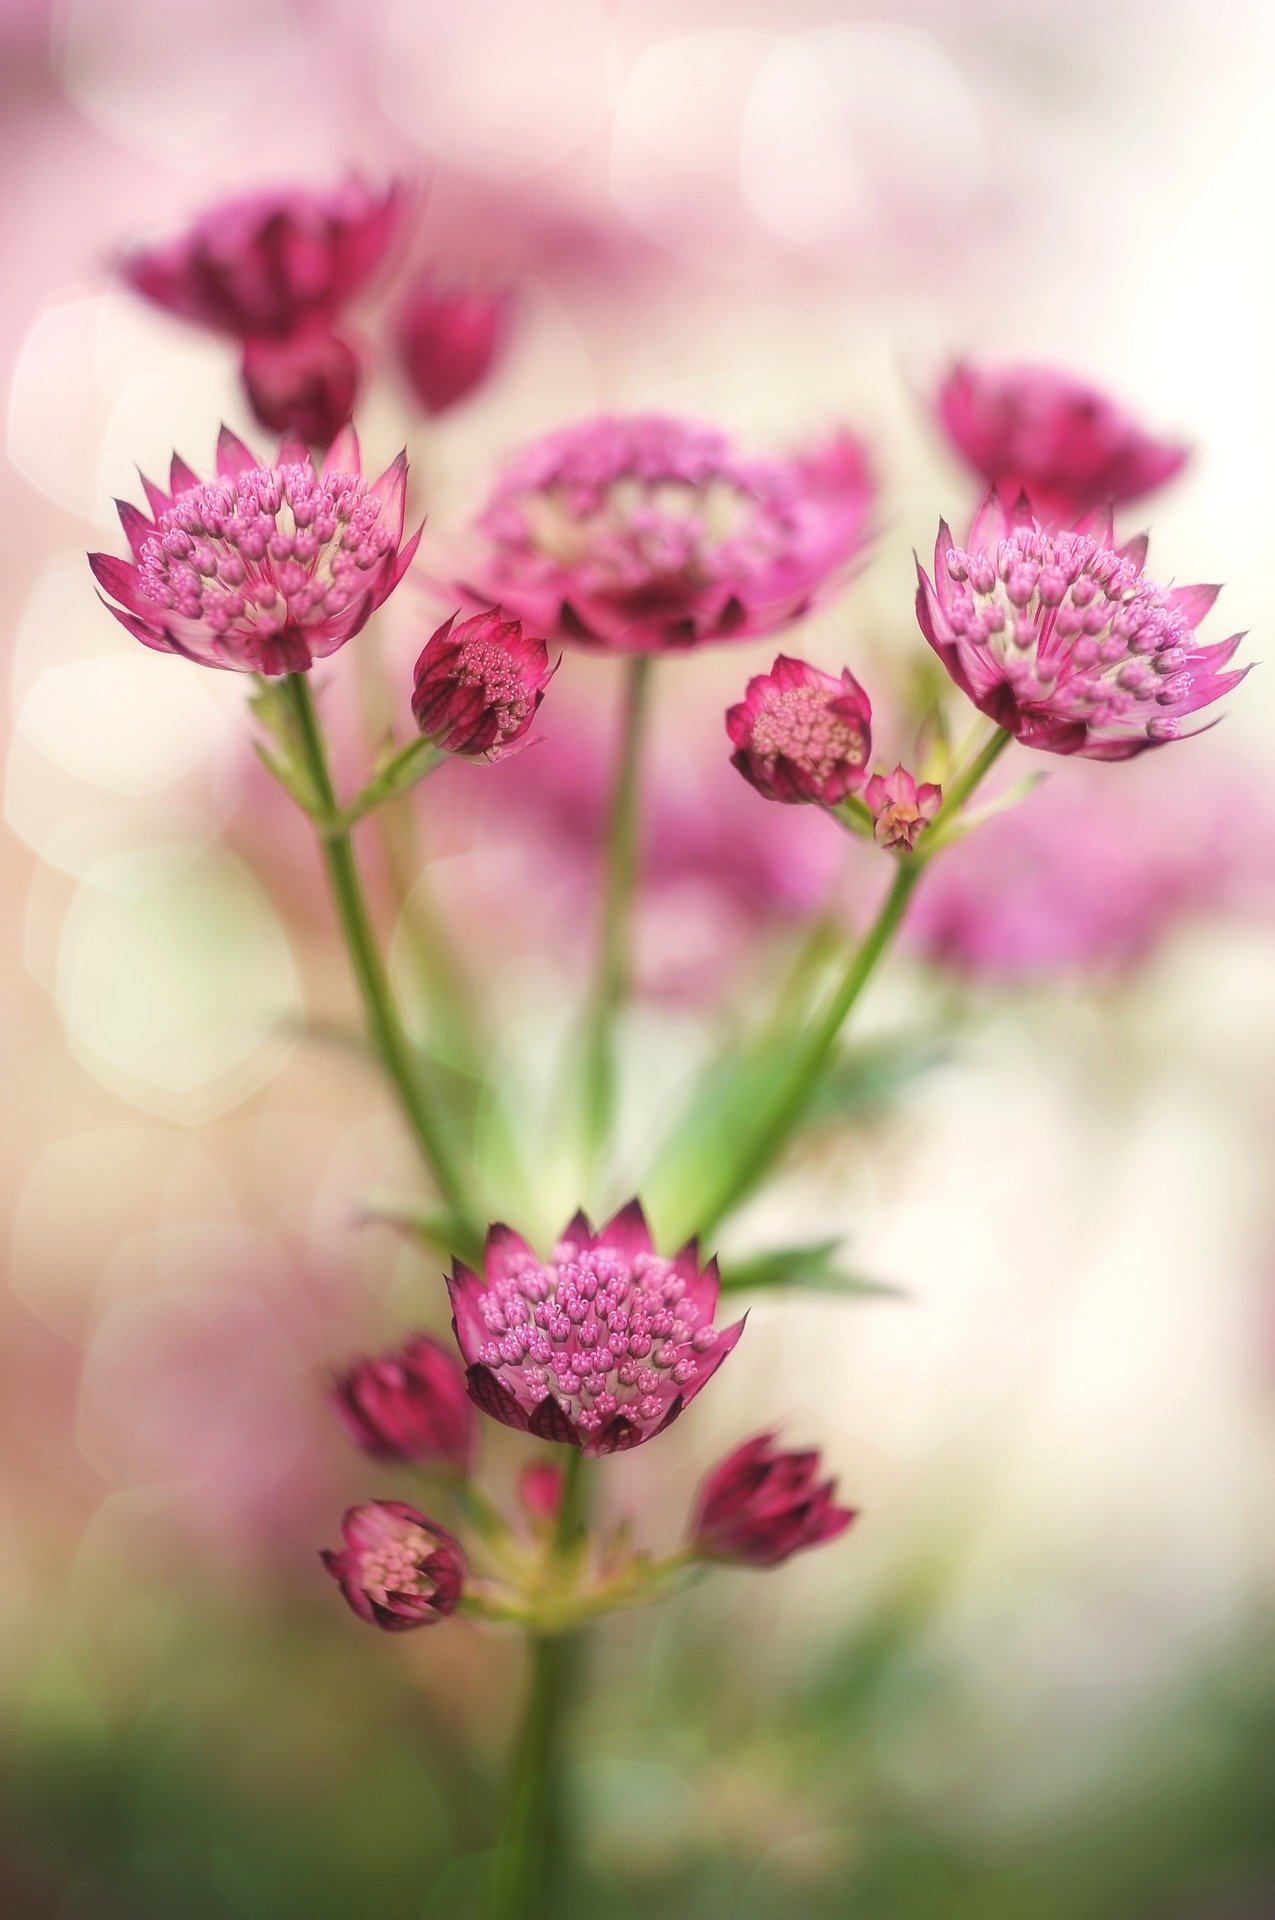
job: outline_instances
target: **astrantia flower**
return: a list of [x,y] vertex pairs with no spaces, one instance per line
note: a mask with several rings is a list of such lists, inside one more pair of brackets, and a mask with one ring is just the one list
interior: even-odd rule
[[205,484],[174,455],[168,494],[144,480],[153,521],[127,502],[117,503],[134,562],[92,553],[89,563],[117,618],[143,644],[208,666],[277,675],[305,670],[353,637],[402,578],[417,548],[419,532],[402,544],[407,466],[404,453],[370,487],[360,476],[359,448],[352,428],[341,433],[318,472],[303,444],[284,440],[273,465],[265,466],[224,426],[217,445],[217,480]]
[[846,668],[837,678],[799,659],[778,655],[770,672],[755,676],[748,683],[745,699],[726,711],[726,728],[733,746],[732,763],[761,794],[776,801],[835,806],[863,785],[871,749],[871,706],[867,695]]
[[358,390],[360,371],[358,356],[346,342],[323,326],[306,327],[286,340],[263,339],[246,344],[241,371],[245,389],[257,419],[271,431],[295,433],[312,445],[327,446],[352,415]]
[[856,1517],[854,1511],[834,1504],[835,1480],[819,1480],[820,1458],[818,1451],[777,1451],[774,1434],[763,1434],[736,1449],[712,1471],[702,1486],[691,1530],[691,1543],[703,1558],[762,1567],[775,1566],[801,1549],[815,1546],[841,1535]]
[[1049,532],[1035,519],[1025,498],[1009,509],[993,491],[978,512],[965,547],[955,547],[946,523],[940,523],[932,583],[918,564],[917,616],[923,632],[954,681],[983,713],[1026,745],[1050,752],[1099,760],[1121,760],[1180,737],[1182,719],[1221,698],[1248,670],[1224,671],[1243,635],[1204,647],[1193,631],[1216,599],[1217,587],[1161,588],[1141,572],[1146,540],[1115,547],[1109,509],[1067,532]]
[[499,602],[551,637],[613,650],[652,652],[776,632],[802,614],[863,547],[874,492],[863,449],[851,435],[792,459],[746,460],[716,430],[657,415],[598,418],[549,435],[514,457],[478,524],[490,547],[465,590],[476,602]]
[[328,192],[303,189],[263,192],[222,202],[201,214],[184,234],[156,246],[134,250],[121,261],[121,272],[134,290],[177,317],[242,340],[286,339],[308,322],[333,319],[359,290],[383,258],[401,214],[404,190],[394,183],[378,194],[354,179]]
[[501,1224],[488,1232],[483,1278],[457,1263],[449,1283],[457,1337],[468,1366],[469,1392],[479,1408],[509,1426],[598,1455],[635,1446],[666,1429],[704,1386],[741,1336],[743,1320],[720,1332],[712,1326],[720,1285],[715,1261],[701,1271],[694,1242],[670,1260],[655,1254],[641,1208],[634,1200],[595,1236],[583,1214],[577,1214],[547,1261],[541,1261],[521,1237]]
[[936,415],[953,448],[982,479],[1013,497],[1021,488],[1027,492],[1038,515],[1049,524],[1069,525],[1086,512],[1108,501],[1118,504],[1145,496],[1175,477],[1187,462],[1188,448],[1149,435],[1134,418],[1106,396],[1062,372],[1036,367],[980,368],[958,363],[951,369],[936,398]]
[[923,783],[918,787],[913,775],[899,764],[889,776],[874,774],[864,788],[863,799],[874,819],[874,836],[879,844],[889,849],[898,847],[911,852],[925,827],[935,817],[941,803],[941,789],[937,784]]
[[402,1631],[432,1623],[456,1611],[466,1572],[465,1558],[455,1537],[408,1505],[397,1501],[376,1501],[348,1509],[342,1521],[343,1550],[324,1550],[320,1556],[352,1610],[365,1621],[387,1631]]
[[418,278],[408,292],[399,311],[396,330],[398,356],[404,372],[422,408],[430,415],[440,414],[463,399],[484,381],[508,336],[512,304],[507,290],[490,291],[442,285],[428,272]]
[[544,640],[524,633],[519,620],[504,621],[496,608],[455,625],[455,615],[434,633],[415,664],[412,710],[421,733],[448,752],[496,760],[528,732],[553,672]]
[[464,1473],[472,1460],[475,1421],[464,1378],[452,1352],[426,1334],[411,1336],[398,1351],[356,1362],[335,1379],[329,1398],[334,1411],[353,1443],[376,1459],[395,1462],[445,1465]]

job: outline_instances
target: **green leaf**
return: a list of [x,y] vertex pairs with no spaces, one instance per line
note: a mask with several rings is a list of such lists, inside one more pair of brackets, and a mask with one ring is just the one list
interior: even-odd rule
[[312,819],[319,820],[324,810],[304,769],[289,757],[274,753],[262,740],[253,741],[254,749],[265,768],[294,801],[296,805]]
[[386,1224],[401,1232],[405,1237],[433,1251],[457,1255],[470,1263],[481,1258],[482,1249],[472,1233],[445,1208],[432,1207],[404,1196],[374,1193],[364,1198],[358,1217],[361,1224]]
[[813,1243],[786,1247],[727,1261],[721,1273],[722,1292],[739,1292],[749,1290],[808,1290],[862,1298],[906,1298],[902,1289],[846,1270],[836,1263],[842,1243],[839,1237]]

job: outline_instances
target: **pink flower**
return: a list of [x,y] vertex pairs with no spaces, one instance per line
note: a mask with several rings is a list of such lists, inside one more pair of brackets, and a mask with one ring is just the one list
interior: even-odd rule
[[384,257],[402,213],[405,191],[395,182],[378,194],[353,179],[326,193],[306,188],[259,193],[220,203],[200,215],[183,235],[157,246],[133,250],[121,262],[121,273],[134,290],[175,316],[241,340],[285,340],[314,320],[331,321],[363,286]]
[[426,1334],[411,1336],[398,1351],[359,1361],[335,1379],[329,1396],[333,1409],[352,1442],[374,1458],[386,1461],[442,1465],[466,1473],[472,1463],[475,1421],[464,1378],[452,1352]]
[[306,328],[284,340],[262,339],[246,343],[242,366],[243,383],[256,418],[271,431],[295,433],[310,444],[326,447],[352,416],[361,374],[358,357],[348,344],[322,325]]
[[421,733],[448,752],[495,761],[528,732],[553,673],[544,641],[524,634],[519,620],[503,621],[499,609],[490,609],[455,626],[456,614],[435,632],[415,662],[412,710]]
[[979,368],[960,363],[954,365],[938,392],[935,409],[940,424],[953,448],[988,485],[997,486],[1009,497],[1025,489],[1044,523],[1065,526],[1106,501],[1118,504],[1145,496],[1178,475],[1189,457],[1188,448],[1150,436],[1133,417],[1101,393],[1063,373],[1036,367]]
[[864,800],[874,818],[874,836],[879,844],[889,849],[900,848],[911,852],[925,827],[935,816],[941,803],[941,786],[924,782],[918,789],[913,775],[897,764],[890,776],[874,774],[864,789]]
[[489,292],[441,285],[427,272],[414,281],[398,314],[397,347],[400,363],[423,410],[433,416],[444,412],[466,397],[485,380],[507,340],[512,309],[508,290]]
[[932,582],[918,565],[917,616],[923,632],[954,681],[982,712],[1026,745],[1054,753],[1107,761],[1122,760],[1181,736],[1181,719],[1214,702],[1241,680],[1247,669],[1223,672],[1243,635],[1203,647],[1193,631],[1217,597],[1217,587],[1161,588],[1142,573],[1145,538],[1115,547],[1109,508],[1066,532],[1049,532],[1034,518],[1025,497],[1008,509],[993,490],[976,515],[965,549],[954,546],[946,522],[940,522]]
[[474,602],[499,602],[551,637],[618,651],[652,652],[771,633],[799,618],[863,548],[874,491],[863,448],[846,433],[827,447],[789,459],[745,460],[718,431],[665,416],[600,417],[545,436],[514,457],[478,523],[489,544],[488,556],[465,591]]
[[1212,913],[1269,911],[1272,831],[1269,798],[1261,782],[1242,770],[1233,779],[1182,781],[1146,760],[1122,790],[1118,815],[1114,817],[1104,776],[1077,763],[1057,774],[1031,799],[986,823],[934,863],[910,910],[905,937],[913,949],[941,966],[997,982],[1022,982],[1062,972],[1098,969],[1116,976],[1147,962],[1173,930]]
[[547,1262],[541,1262],[522,1238],[501,1224],[489,1229],[483,1279],[457,1263],[449,1284],[457,1337],[467,1364],[470,1395],[481,1409],[506,1425],[601,1456],[635,1446],[668,1428],[707,1382],[738,1341],[744,1321],[718,1332],[712,1324],[720,1286],[715,1261],[701,1271],[694,1242],[670,1260],[655,1255],[641,1207],[633,1200],[595,1236],[583,1214],[576,1214]]
[[361,479],[357,437],[347,428],[333,444],[319,473],[301,442],[282,441],[273,466],[262,466],[244,444],[223,426],[217,446],[217,480],[206,484],[175,454],[169,495],[143,479],[153,520],[125,501],[117,506],[134,557],[132,564],[101,552],[89,555],[90,565],[122,625],[146,646],[215,667],[275,675],[304,671],[351,639],[398,584],[415,554],[420,531],[403,544],[407,462],[402,453],[371,487]]
[[432,1623],[456,1611],[467,1568],[461,1548],[452,1535],[407,1504],[397,1501],[375,1501],[348,1509],[342,1521],[343,1550],[323,1550],[320,1556],[329,1573],[338,1581],[344,1598],[359,1618],[386,1631],[402,1631]]
[[839,679],[801,660],[779,654],[770,672],[750,678],[744,700],[726,711],[726,728],[734,748],[732,763],[759,792],[775,801],[835,806],[863,785],[871,749],[871,709],[867,694],[845,668]]
[[692,1544],[704,1558],[763,1567],[776,1566],[796,1552],[836,1538],[848,1528],[857,1514],[834,1503],[835,1480],[819,1481],[820,1457],[818,1451],[776,1451],[775,1435],[767,1433],[742,1445],[715,1467],[703,1484],[691,1530]]

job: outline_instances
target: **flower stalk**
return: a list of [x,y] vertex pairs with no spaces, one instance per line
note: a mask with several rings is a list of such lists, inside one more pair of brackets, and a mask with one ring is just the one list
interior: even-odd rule
[[465,1186],[449,1142],[423,1090],[416,1061],[395,1002],[370,919],[353,849],[349,825],[343,820],[331,780],[321,729],[305,674],[289,674],[283,683],[295,722],[302,759],[319,808],[318,836],[333,898],[352,967],[363,1002],[369,1036],[392,1085],[410,1129],[444,1200],[468,1239],[477,1233]]
[[626,997],[631,976],[632,912],[637,870],[639,813],[638,796],[642,740],[649,707],[651,657],[639,654],[628,663],[617,766],[607,828],[605,873],[595,977],[586,1023],[583,1081],[583,1098],[586,1150],[590,1167],[595,1166],[613,1131],[617,1102],[616,1025]]

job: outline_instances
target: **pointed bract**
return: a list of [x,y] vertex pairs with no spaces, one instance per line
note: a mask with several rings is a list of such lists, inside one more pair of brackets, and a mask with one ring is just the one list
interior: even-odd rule
[[871,750],[871,708],[868,696],[846,668],[838,679],[802,660],[779,655],[769,673],[756,675],[748,683],[744,700],[726,711],[726,730],[733,746],[732,763],[763,796],[788,804],[806,803],[834,807],[864,784]]
[[524,633],[520,621],[505,621],[496,608],[455,625],[456,614],[435,631],[415,663],[412,708],[420,732],[443,750],[465,757],[497,761],[526,736],[554,672],[543,640]]
[[835,1504],[835,1481],[819,1479],[821,1459],[817,1451],[780,1451],[773,1434],[766,1433],[740,1446],[712,1471],[701,1488],[690,1536],[691,1547],[703,1558],[756,1567],[774,1567],[798,1551],[830,1540],[846,1530],[856,1517],[854,1511]]

